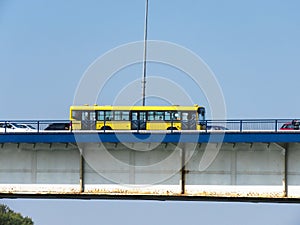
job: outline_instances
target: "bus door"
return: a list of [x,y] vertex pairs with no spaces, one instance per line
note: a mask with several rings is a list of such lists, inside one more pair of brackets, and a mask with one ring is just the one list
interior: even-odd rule
[[95,130],[96,128],[96,122],[95,111],[83,111],[82,114],[81,129],[84,130]]
[[131,111],[131,130],[146,130],[146,112],[136,111]]
[[197,125],[196,116],[196,112],[192,111],[190,112],[181,112],[181,129],[184,130],[196,130],[196,123]]

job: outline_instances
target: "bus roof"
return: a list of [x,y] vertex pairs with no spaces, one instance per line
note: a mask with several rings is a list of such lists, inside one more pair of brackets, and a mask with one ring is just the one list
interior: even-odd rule
[[199,109],[197,108],[202,108],[197,105],[189,106],[169,105],[171,106],[119,106],[103,105],[105,106],[97,105],[83,105],[81,106],[72,106],[71,105],[70,110],[114,110],[127,111],[136,110],[141,111],[145,110],[146,111],[157,110],[155,111],[160,110],[164,111],[166,110],[185,111],[193,111]]

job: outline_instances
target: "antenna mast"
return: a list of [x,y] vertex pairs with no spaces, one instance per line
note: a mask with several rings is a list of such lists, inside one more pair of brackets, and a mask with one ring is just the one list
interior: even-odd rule
[[144,34],[144,53],[143,66],[143,70],[142,87],[142,105],[145,106],[145,100],[146,82],[146,71],[147,59],[146,61],[147,53],[147,34],[148,16],[148,0],[146,0],[145,17]]

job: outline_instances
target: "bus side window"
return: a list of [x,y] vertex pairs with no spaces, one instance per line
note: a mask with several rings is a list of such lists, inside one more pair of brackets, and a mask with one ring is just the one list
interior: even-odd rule
[[122,114],[122,120],[127,121],[129,121],[129,112],[125,111],[123,111]]
[[172,112],[172,120],[180,120],[180,116],[178,112]]
[[121,119],[121,111],[115,111],[114,114],[114,120],[116,121],[120,121]]
[[112,111],[105,111],[105,120],[107,121],[111,121],[112,119]]
[[182,112],[182,119],[183,121],[187,121],[188,119],[188,113],[186,112]]
[[86,110],[86,112],[82,112],[82,120],[89,120],[89,114]]
[[171,119],[171,112],[165,112],[165,119],[166,121],[170,121]]
[[104,111],[98,111],[97,114],[97,120],[100,121],[104,121]]
[[194,120],[192,121],[196,120],[196,113],[194,112],[190,112],[189,115],[189,120]]
[[155,112],[155,116],[154,120],[158,121],[163,120],[164,120],[164,112]]
[[90,117],[89,120],[95,121],[96,117],[96,112],[95,111],[91,111],[90,113]]
[[154,112],[153,111],[149,111],[148,114],[148,120],[150,121],[154,120]]

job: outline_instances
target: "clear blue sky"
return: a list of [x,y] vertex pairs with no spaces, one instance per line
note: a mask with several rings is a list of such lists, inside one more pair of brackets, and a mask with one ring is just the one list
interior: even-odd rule
[[[299,63],[300,59],[300,2],[296,0],[254,0],[250,1],[232,0],[225,1],[217,0],[205,1],[149,0],[149,22],[148,39],[153,40],[160,40],[172,42],[188,48],[204,60],[214,73],[223,91],[226,105],[228,118],[300,118],[300,108],[297,91],[300,83]],[[0,100],[2,104],[0,112],[0,120],[13,119],[68,119],[68,107],[73,103],[74,94],[82,76],[90,64],[97,58],[113,48],[131,42],[143,40],[145,0],[116,1],[90,0],[86,1],[32,0],[21,1],[13,0],[0,0]],[[298,224],[300,219],[299,213],[299,205],[246,204],[187,202],[86,201],[41,200],[0,200],[13,208],[30,217],[39,225],[62,224],[123,224],[189,224],[194,223],[213,224]],[[106,104],[111,104],[110,94],[104,94],[100,100]],[[159,67],[149,65],[149,71],[156,75],[160,75]],[[197,103],[201,104],[206,101],[190,90],[193,99],[197,99]],[[138,71],[140,74],[134,74],[129,80],[138,78],[142,72],[137,69],[127,70],[128,74]],[[176,73],[175,76],[184,87],[185,80]],[[164,75],[168,72],[164,69]]]

